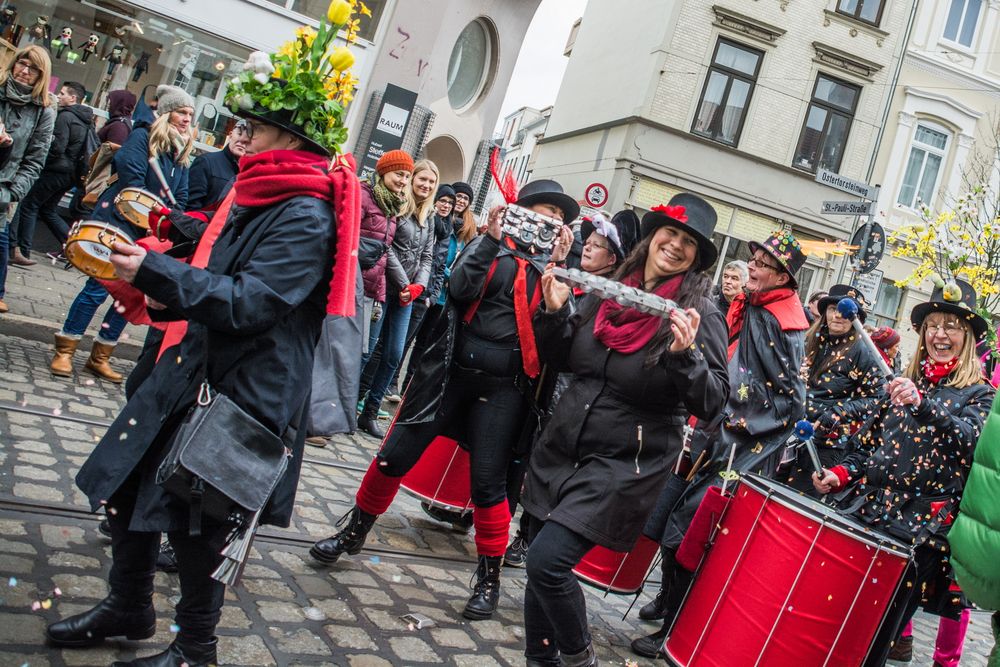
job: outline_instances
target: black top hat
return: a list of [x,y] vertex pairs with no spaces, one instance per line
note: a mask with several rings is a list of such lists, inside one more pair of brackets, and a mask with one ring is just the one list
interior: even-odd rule
[[821,316],[825,313],[826,309],[831,305],[836,305],[844,298],[850,298],[858,305],[858,317],[863,324],[866,318],[866,312],[869,307],[863,293],[857,288],[851,285],[841,284],[836,284],[830,288],[829,293],[818,301],[817,306]]
[[612,218],[611,222],[618,230],[623,252],[627,257],[642,238],[640,220],[634,211],[630,209],[625,209],[615,214]]
[[718,256],[718,251],[711,237],[717,222],[717,215],[714,207],[702,198],[690,193],[679,193],[674,195],[666,206],[655,206],[642,217],[641,228],[643,239],[662,226],[669,226],[682,230],[696,239],[699,246],[697,270],[705,270],[714,264]]
[[805,263],[806,257],[798,242],[790,232],[782,230],[775,232],[762,243],[754,242],[747,243],[752,254],[759,249],[764,251],[776,260],[780,266],[791,278],[791,284],[797,287],[796,273]]
[[[620,231],[614,223],[603,218],[602,215],[603,224],[597,223],[590,218],[584,218],[581,224],[581,237],[584,242],[596,231],[602,236],[608,240],[609,248],[616,258],[616,264],[620,264],[625,259],[626,255],[622,245]],[[612,236],[607,233],[611,231]]]
[[580,212],[580,206],[574,199],[565,193],[561,185],[554,180],[542,179],[527,183],[519,190],[516,205],[528,208],[536,204],[550,204],[556,206],[563,211],[563,223],[568,224],[577,218]]
[[[258,120],[286,131],[303,140],[305,149],[311,152],[317,153],[325,157],[331,157],[330,151],[309,137],[305,132],[303,126],[293,121],[297,110],[280,109],[275,111],[268,109],[255,101],[251,110],[239,109],[235,114],[240,117]],[[281,87],[287,86],[287,82],[279,79],[275,79]]]
[[988,324],[986,320],[975,312],[977,297],[975,290],[970,284],[962,280],[955,280],[941,287],[935,287],[928,302],[919,304],[911,310],[911,323],[914,329],[918,330],[927,316],[934,312],[943,312],[955,314],[961,319],[965,319],[971,326],[977,340],[983,340],[988,330]]

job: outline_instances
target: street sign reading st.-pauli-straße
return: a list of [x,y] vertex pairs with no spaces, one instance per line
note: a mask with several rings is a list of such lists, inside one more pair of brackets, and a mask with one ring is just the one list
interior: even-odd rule
[[828,215],[841,215],[870,216],[873,212],[875,206],[875,202],[867,201],[822,201],[821,213]]

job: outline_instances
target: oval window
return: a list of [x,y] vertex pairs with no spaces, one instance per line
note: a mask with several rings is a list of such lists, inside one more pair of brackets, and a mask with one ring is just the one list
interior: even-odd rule
[[452,107],[457,110],[466,108],[482,94],[490,70],[493,48],[490,29],[480,18],[466,25],[459,36],[451,53],[448,69],[447,86],[449,101]]

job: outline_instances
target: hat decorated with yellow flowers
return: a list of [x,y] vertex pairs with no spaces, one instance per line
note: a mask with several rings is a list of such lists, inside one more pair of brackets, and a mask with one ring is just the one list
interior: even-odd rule
[[[358,14],[370,16],[368,8],[359,0],[332,0],[325,18],[320,20],[318,30],[308,27],[297,28],[295,39],[285,43],[273,55],[260,51],[251,53],[240,75],[230,80],[225,102],[235,114],[274,125],[303,139],[307,149],[327,156],[339,153],[348,136],[345,121],[345,108],[352,99],[357,80],[351,73],[355,58],[349,47],[355,41],[359,28]],[[346,36],[343,44],[337,44],[342,28]]]

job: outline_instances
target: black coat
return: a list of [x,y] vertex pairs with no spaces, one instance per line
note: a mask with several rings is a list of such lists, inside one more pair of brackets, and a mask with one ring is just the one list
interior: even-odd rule
[[81,160],[89,160],[90,155],[82,156],[88,129],[93,127],[93,112],[90,107],[80,104],[60,108],[57,113],[52,140],[44,168],[45,172],[68,174],[76,174]]
[[200,155],[193,162],[189,170],[188,179],[188,197],[186,210],[195,211],[212,208],[224,198],[228,185],[236,175],[239,164],[238,160],[232,153],[227,146],[221,150]]
[[555,521],[592,541],[615,551],[631,550],[682,447],[682,429],[690,413],[709,420],[724,407],[730,389],[726,368],[726,328],[724,319],[708,298],[697,309],[703,314],[695,349],[667,355],[653,368],[645,368],[646,348],[628,355],[611,350],[593,336],[594,317],[571,316],[569,304],[553,315],[545,312],[543,304],[533,319],[542,357],[550,371],[572,371],[575,376],[561,396],[553,414],[534,446],[522,501],[527,512],[540,519]]
[[908,407],[893,407],[882,412],[871,427],[859,434],[857,445],[842,462],[853,480],[860,480],[837,497],[841,506],[863,522],[881,529],[897,538],[919,545],[938,534],[945,534],[948,528],[941,524],[948,513],[957,508],[971,466],[974,449],[991,407],[995,392],[986,382],[959,389],[931,383],[922,378],[916,383],[924,398],[914,412]]
[[[206,357],[208,382],[278,435],[303,419],[309,394],[314,352],[324,319],[332,266],[335,218],[328,203],[303,195],[266,208],[235,208],[215,244],[207,268],[201,270],[155,252],[147,254],[133,285],[169,309],[149,312],[157,319],[188,319],[190,329],[180,344],[166,353],[128,402],[80,470],[76,480],[96,511],[133,472],[140,475],[139,494],[130,529],[144,531],[183,530],[187,525],[187,507],[154,484],[155,471],[166,452],[172,432],[196,399]],[[293,458],[262,517],[262,522],[286,526],[290,522],[306,430],[299,428],[292,447]]]

